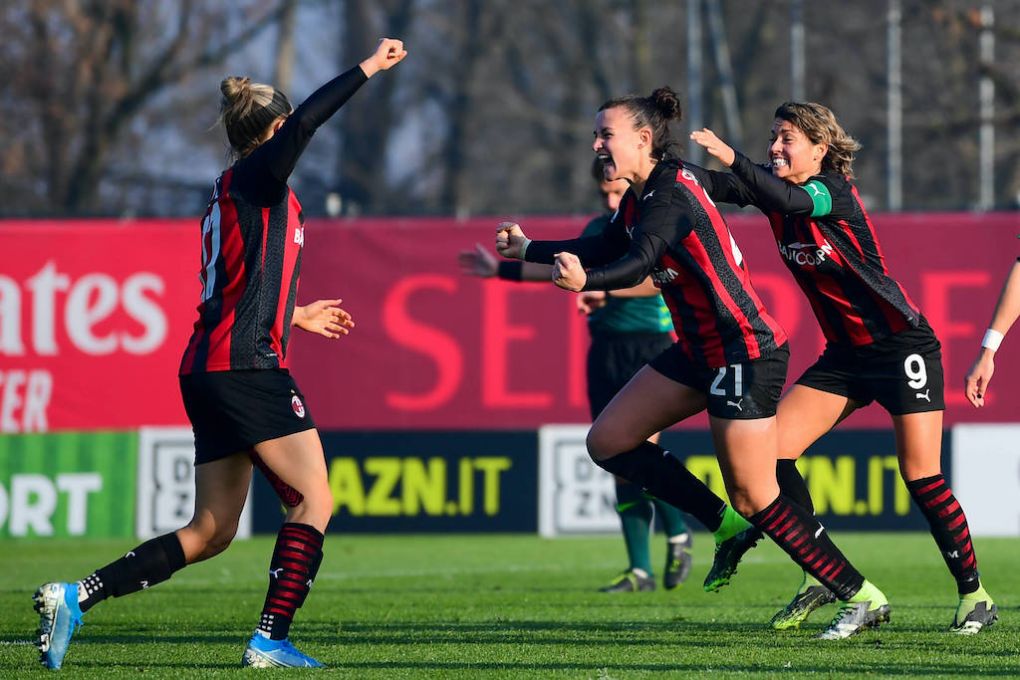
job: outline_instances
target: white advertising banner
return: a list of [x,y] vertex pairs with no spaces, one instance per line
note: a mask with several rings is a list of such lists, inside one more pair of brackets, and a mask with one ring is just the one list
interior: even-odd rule
[[952,431],[952,487],[954,494],[965,510],[971,534],[978,536],[1020,536],[1020,424],[968,424],[953,426]]
[[[166,428],[144,427],[139,430],[138,473],[136,527],[137,537],[142,540],[173,531],[187,524],[192,519],[195,493],[194,440],[192,430],[187,427]],[[240,518],[236,538],[246,538],[251,536],[251,489]]]
[[593,463],[587,452],[585,440],[591,425],[546,425],[539,429],[539,531],[541,536],[550,537],[571,534],[614,532],[619,530],[619,519],[615,509],[615,488],[613,476]]

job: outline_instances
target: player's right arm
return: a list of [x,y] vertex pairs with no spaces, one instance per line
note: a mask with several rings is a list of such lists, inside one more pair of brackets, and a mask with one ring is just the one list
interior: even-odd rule
[[598,235],[565,240],[549,241],[533,241],[525,236],[519,224],[512,222],[502,222],[497,226],[496,251],[505,258],[523,260],[527,262],[550,265],[555,263],[556,255],[560,253],[571,253],[577,256],[585,267],[598,266],[614,261],[627,251],[628,239],[622,229],[617,230],[608,228]]
[[984,398],[994,371],[994,355],[1000,343],[1020,314],[1020,259],[1014,264],[1004,284],[988,330],[985,334],[979,354],[965,380],[965,393],[968,399],[977,408],[984,406]]

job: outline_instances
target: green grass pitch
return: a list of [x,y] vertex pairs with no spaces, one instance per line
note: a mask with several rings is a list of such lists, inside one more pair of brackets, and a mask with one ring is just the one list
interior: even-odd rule
[[[1020,539],[978,539],[976,545],[985,584],[1000,606],[1000,623],[975,637],[958,637],[945,632],[957,602],[954,585],[930,537],[924,534],[837,534],[836,539],[861,570],[887,593],[893,609],[891,625],[837,643],[811,639],[833,614],[835,605],[820,611],[799,631],[773,633],[765,624],[800,582],[796,567],[774,545],[763,543],[747,556],[732,584],[717,594],[704,593],[700,584],[711,558],[710,536],[699,534],[695,540],[696,565],[690,581],[677,590],[616,596],[595,591],[625,565],[622,541],[616,536],[546,540],[533,536],[328,536],[324,564],[308,601],[292,629],[293,642],[328,665],[327,674],[349,678],[592,678],[597,680],[675,677],[963,677],[1020,675],[1020,574],[1016,568]],[[200,678],[247,675],[254,672],[237,666],[261,607],[272,540],[262,538],[235,543],[223,556],[189,568],[153,590],[105,602],[89,613],[65,660],[62,677]],[[7,541],[0,548],[0,678],[44,676],[32,644],[37,619],[29,600],[41,581],[79,578],[133,546],[129,542]],[[664,560],[664,542],[655,537],[655,565]]]

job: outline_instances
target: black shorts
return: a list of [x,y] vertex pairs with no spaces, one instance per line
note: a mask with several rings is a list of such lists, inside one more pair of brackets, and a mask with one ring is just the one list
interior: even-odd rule
[[213,372],[184,375],[179,378],[183,402],[195,435],[196,465],[216,460],[241,451],[250,451],[255,444],[309,429],[315,427],[304,400],[289,372],[283,369],[265,369]]
[[903,331],[864,347],[853,347],[830,345],[819,358],[796,382],[807,387],[847,397],[863,406],[876,401],[892,415],[897,415],[944,410],[944,377],[941,359],[941,346],[933,331],[922,317],[921,326]]
[[587,356],[587,391],[592,421],[602,412],[612,399],[642,367],[674,343],[670,333],[630,333],[608,334],[594,334]]
[[708,413],[715,417],[734,420],[767,418],[775,415],[785,382],[789,357],[789,349],[787,343],[765,357],[716,369],[691,363],[680,347],[676,343],[648,364],[665,377],[705,393],[708,399]]

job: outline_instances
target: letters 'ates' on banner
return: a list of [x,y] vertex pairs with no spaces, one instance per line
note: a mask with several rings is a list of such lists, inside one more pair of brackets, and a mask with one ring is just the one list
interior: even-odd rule
[[[335,532],[535,532],[537,527],[537,465],[536,440],[534,432],[344,432],[322,433],[335,512],[328,529]],[[281,507],[268,483],[257,473],[254,490],[254,532],[275,534],[282,520]]]
[[[584,422],[587,418],[584,371],[588,334],[572,295],[545,283],[521,284],[461,275],[456,254],[478,242],[492,249],[496,219],[308,221],[298,302],[339,296],[358,324],[350,336],[336,343],[301,333],[292,334],[291,365],[319,425],[326,429],[533,429],[547,422]],[[199,299],[199,220],[168,221],[0,222],[0,250],[5,258],[0,278],[0,432],[112,428],[186,424],[175,377]],[[960,385],[975,354],[1005,276],[1014,261],[1020,213],[873,215],[890,272],[901,282],[941,337],[947,387],[947,423],[1013,421],[1016,403],[1005,390],[993,391],[980,412],[965,403]],[[808,304],[784,263],[805,267],[826,254],[826,244],[802,244],[781,254],[764,217],[749,213],[730,216],[732,230],[766,304],[791,336],[791,381],[817,357],[823,341]],[[569,238],[581,232],[584,218],[522,218],[528,235],[535,238]],[[996,380],[1001,384],[1020,383],[1020,352],[1008,337],[998,360]],[[889,417],[872,407],[852,416],[843,427],[889,427]],[[703,417],[688,426],[705,427]]]
[[68,433],[6,435],[0,436],[0,537],[70,537],[125,538],[133,535],[137,435],[133,432]]
[[[832,432],[810,448],[798,464],[810,490],[818,518],[830,529],[867,530],[919,530],[927,528],[924,519],[912,504],[908,491],[899,476],[892,431],[851,430]],[[585,442],[588,427],[579,425],[550,425],[539,429],[539,531],[543,536],[619,531],[619,519],[615,509],[615,490],[612,476],[592,463],[586,451]],[[683,461],[690,471],[722,498],[727,497],[709,431],[672,431],[663,434],[662,445]]]

